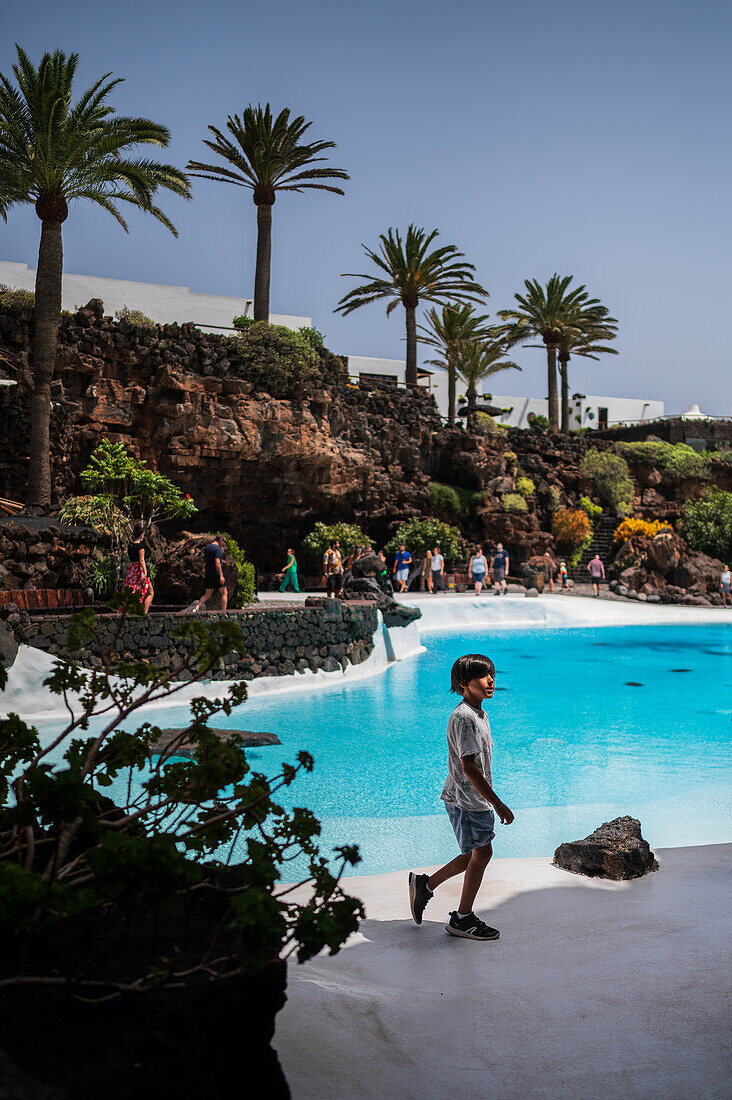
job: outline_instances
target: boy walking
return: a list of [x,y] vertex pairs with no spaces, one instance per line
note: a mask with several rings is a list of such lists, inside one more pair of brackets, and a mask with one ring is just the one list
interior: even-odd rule
[[451,935],[477,940],[493,940],[499,937],[499,931],[488,926],[474,914],[473,906],[486,867],[492,856],[492,840],[494,836],[494,809],[503,824],[510,824],[514,819],[513,813],[498,797],[492,788],[491,761],[492,742],[488,719],[482,708],[483,702],[492,698],[495,687],[495,670],[493,662],[485,655],[471,654],[459,658],[451,669],[451,690],[463,697],[450,716],[447,729],[448,755],[448,774],[441,796],[457,839],[461,854],[431,875],[409,873],[410,907],[414,921],[421,925],[424,909],[439,885],[455,875],[464,874],[463,885],[458,911],[451,912],[446,929]]

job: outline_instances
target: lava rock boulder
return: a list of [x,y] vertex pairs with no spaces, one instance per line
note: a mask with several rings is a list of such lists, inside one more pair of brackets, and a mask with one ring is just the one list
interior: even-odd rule
[[605,823],[584,839],[561,844],[555,851],[553,861],[555,865],[565,870],[590,877],[600,877],[615,880],[635,879],[658,869],[658,864],[647,841],[642,837],[640,821],[629,816],[624,816]]

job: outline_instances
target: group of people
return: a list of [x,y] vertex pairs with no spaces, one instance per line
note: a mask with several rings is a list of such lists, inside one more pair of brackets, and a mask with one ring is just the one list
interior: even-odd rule
[[498,543],[496,549],[492,554],[489,562],[481,547],[476,547],[470,559],[468,568],[475,594],[480,595],[486,580],[489,569],[495,593],[505,595],[507,590],[507,578],[509,567],[509,556],[502,543]]
[[[139,525],[134,528],[128,548],[128,562],[123,587],[137,596],[141,603],[143,614],[148,613],[154,597],[154,590],[150,574],[148,558],[149,549],[144,539],[144,527]],[[216,592],[220,594],[220,610],[226,611],[228,604],[228,592],[223,571],[225,536],[219,533],[204,549],[204,594],[187,610],[199,612]]]

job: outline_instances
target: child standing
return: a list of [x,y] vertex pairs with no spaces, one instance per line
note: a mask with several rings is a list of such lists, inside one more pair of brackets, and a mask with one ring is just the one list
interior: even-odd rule
[[447,733],[448,751],[448,774],[441,796],[453,828],[461,854],[431,875],[409,873],[410,907],[414,921],[420,925],[425,907],[438,887],[449,878],[465,873],[458,911],[451,912],[446,929],[451,935],[478,940],[493,940],[499,938],[499,931],[489,927],[474,914],[473,905],[486,867],[492,856],[492,840],[494,836],[494,808],[503,824],[510,824],[514,819],[513,813],[498,797],[492,788],[491,761],[492,742],[488,719],[482,708],[483,702],[492,698],[495,687],[495,670],[493,662],[485,655],[471,654],[459,658],[451,669],[451,691],[462,695],[462,700],[454,709],[448,721]]

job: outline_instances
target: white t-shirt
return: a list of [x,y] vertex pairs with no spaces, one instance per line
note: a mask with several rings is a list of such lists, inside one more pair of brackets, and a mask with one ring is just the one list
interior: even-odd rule
[[433,555],[432,557],[431,568],[434,571],[442,571],[444,566],[444,557],[440,554]]
[[732,579],[732,575],[729,570],[727,570],[722,572],[721,577],[721,582],[723,586],[728,587],[730,586]]
[[488,718],[482,709],[475,709],[463,699],[451,713],[447,728],[448,758],[448,775],[441,794],[442,801],[454,804],[460,809],[484,811],[492,808],[490,803],[478,793],[465,775],[461,757],[473,754],[475,763],[490,786],[492,786],[491,766],[492,742]]

